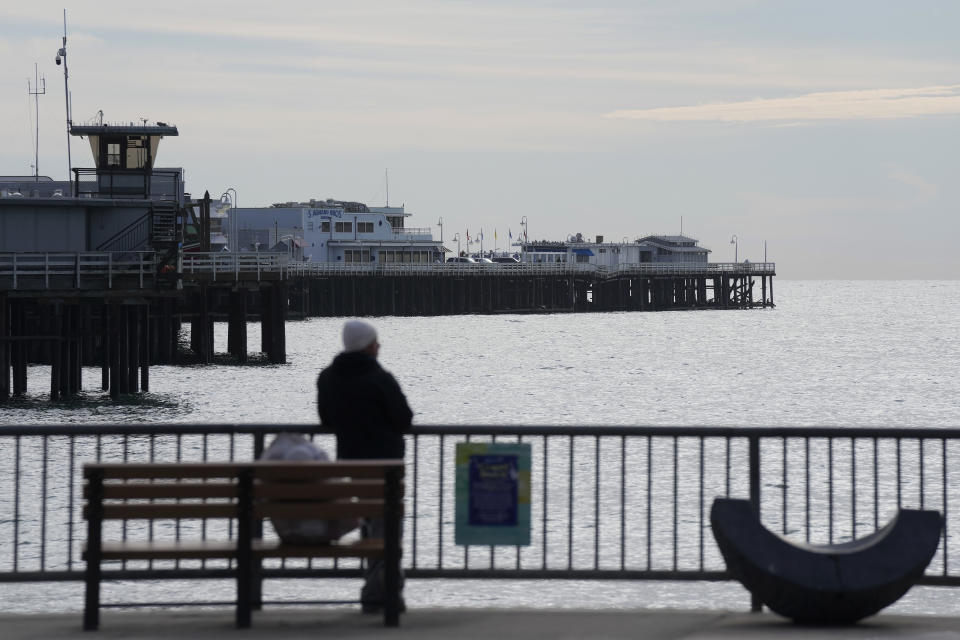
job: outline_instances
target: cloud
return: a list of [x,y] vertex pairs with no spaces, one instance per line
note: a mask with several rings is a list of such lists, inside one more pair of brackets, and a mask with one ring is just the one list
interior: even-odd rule
[[811,93],[789,98],[762,98],[749,101],[633,110],[620,110],[607,113],[604,117],[667,122],[671,121],[684,122],[708,121],[723,122],[748,122],[885,119],[960,114],[960,84],[917,88],[860,90]]

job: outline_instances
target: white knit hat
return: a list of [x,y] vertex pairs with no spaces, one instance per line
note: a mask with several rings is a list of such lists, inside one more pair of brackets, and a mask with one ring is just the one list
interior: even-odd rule
[[377,339],[377,334],[375,328],[368,323],[357,320],[346,321],[343,327],[342,335],[344,351],[349,352],[361,351],[366,348]]

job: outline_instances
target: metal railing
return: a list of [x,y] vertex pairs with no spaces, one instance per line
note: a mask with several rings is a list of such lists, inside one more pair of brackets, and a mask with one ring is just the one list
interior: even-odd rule
[[182,273],[192,275],[209,276],[213,281],[234,279],[239,280],[242,276],[255,276],[258,281],[266,274],[274,274],[283,279],[288,269],[289,255],[284,253],[262,252],[183,252]]
[[[862,537],[884,525],[900,507],[940,510],[945,523],[940,546],[920,584],[960,586],[960,566],[952,545],[960,523],[960,483],[960,429],[493,426],[416,426],[407,441],[407,476],[404,563],[409,578],[508,578],[730,580],[709,528],[709,509],[714,496],[750,498],[768,528],[798,542],[835,543]],[[126,425],[0,426],[0,582],[83,579],[80,465],[85,461],[171,461],[248,460],[258,455],[270,435],[282,430],[312,434],[322,447],[333,453],[333,437],[312,425]],[[531,545],[522,547],[457,546],[454,541],[455,444],[468,441],[528,442],[532,450]],[[180,522],[175,526],[140,525],[122,530],[126,539],[178,538]],[[224,574],[214,565],[184,562],[170,567],[165,577],[210,577]],[[118,577],[154,566],[134,562],[105,570],[105,576]],[[320,561],[302,566],[304,574],[322,577],[331,567]],[[227,523],[207,532],[213,540],[234,535]]]
[[152,284],[155,271],[155,251],[124,251],[119,252],[58,252],[36,253],[28,252],[0,253],[0,290],[20,290],[24,291],[60,289],[109,289],[117,285],[129,287],[132,281],[138,289]]
[[398,229],[392,229],[392,236],[396,239],[432,240],[432,228],[423,228],[405,227]]
[[[95,198],[128,199],[183,202],[183,172],[178,169],[126,169],[101,167],[99,168],[73,168],[73,186],[75,197],[84,198]],[[84,177],[94,179],[81,181]]]

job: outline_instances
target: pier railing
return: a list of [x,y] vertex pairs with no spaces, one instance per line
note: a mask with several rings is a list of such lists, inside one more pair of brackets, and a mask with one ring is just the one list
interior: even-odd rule
[[[884,525],[901,508],[939,509],[946,521],[940,546],[920,584],[960,586],[960,565],[953,546],[960,526],[960,429],[497,426],[417,426],[407,440],[407,477],[404,563],[409,578],[481,578],[711,580],[730,579],[710,531],[709,510],[715,495],[751,499],[768,528],[798,542],[835,543],[862,537]],[[0,581],[82,580],[81,464],[86,461],[199,461],[248,460],[255,457],[278,430],[308,433],[326,450],[334,451],[333,437],[312,425],[112,425],[0,426]],[[457,546],[453,538],[455,444],[468,441],[524,442],[532,445],[531,545],[521,547]],[[169,577],[223,577],[224,565],[183,562],[170,567]],[[123,531],[128,538],[177,537],[178,527],[143,526]],[[143,569],[147,564],[132,562],[104,571],[113,578]],[[304,575],[323,577],[331,568],[319,561],[302,566]],[[207,533],[217,539],[234,534],[226,524]]]
[[243,275],[245,280],[253,276],[257,281],[265,278],[280,279],[286,277],[290,260],[288,254],[265,252],[213,252],[209,253],[187,252],[183,254],[182,269],[183,274],[191,276],[206,277],[213,281],[222,280],[237,280]]
[[0,253],[0,290],[26,290],[31,291],[85,289],[111,289],[117,286],[141,288],[152,286],[155,272],[155,251],[124,251],[120,252],[52,252],[42,253],[12,252]]

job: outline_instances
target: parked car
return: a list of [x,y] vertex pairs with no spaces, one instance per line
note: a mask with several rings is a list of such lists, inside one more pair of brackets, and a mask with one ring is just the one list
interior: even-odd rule
[[447,259],[447,263],[476,263],[475,259],[468,257],[451,257]]
[[473,259],[475,263],[484,264],[491,264],[495,263],[491,259],[483,257],[477,257]]
[[492,258],[492,261],[496,263],[507,264],[518,264],[521,262],[517,258],[510,256],[500,256]]

